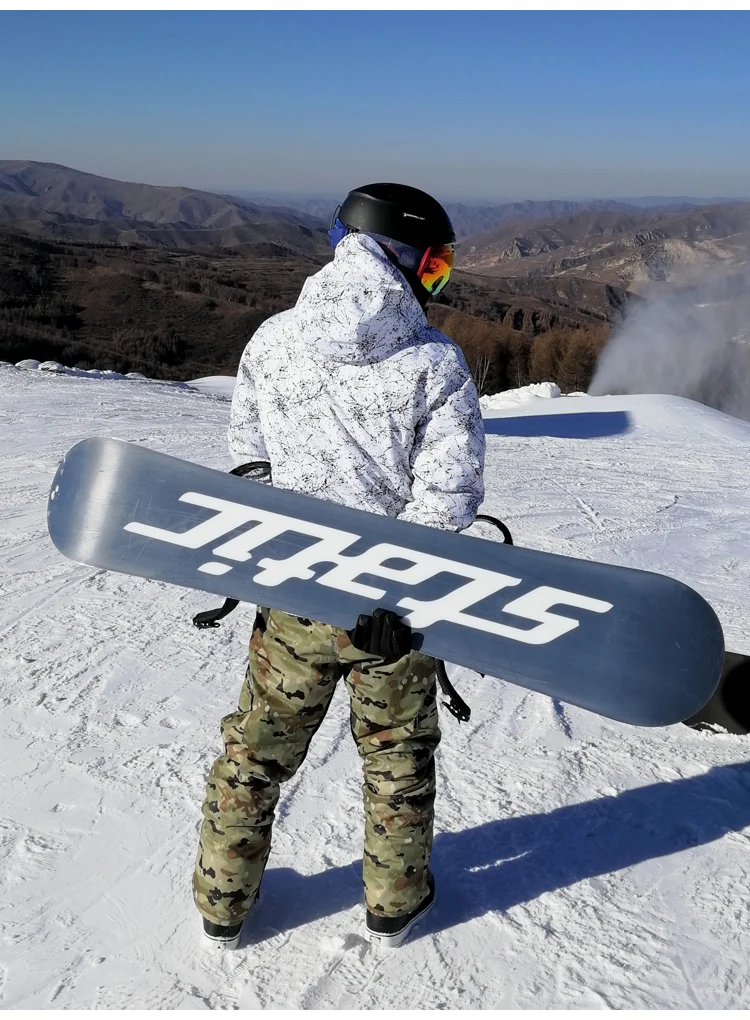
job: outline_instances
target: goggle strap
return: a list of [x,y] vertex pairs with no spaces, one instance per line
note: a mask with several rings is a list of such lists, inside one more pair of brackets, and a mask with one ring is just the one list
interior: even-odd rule
[[424,271],[427,263],[431,255],[432,250],[432,246],[425,250],[417,270],[417,276],[420,277]]

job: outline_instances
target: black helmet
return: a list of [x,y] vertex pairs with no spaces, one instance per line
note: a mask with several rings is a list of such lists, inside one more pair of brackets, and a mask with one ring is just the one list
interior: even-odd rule
[[447,213],[437,201],[425,192],[409,186],[391,183],[376,183],[352,190],[334,215],[332,223],[338,218],[342,224],[351,229],[378,234],[417,248],[426,248],[433,245],[448,244],[455,242],[455,234]]

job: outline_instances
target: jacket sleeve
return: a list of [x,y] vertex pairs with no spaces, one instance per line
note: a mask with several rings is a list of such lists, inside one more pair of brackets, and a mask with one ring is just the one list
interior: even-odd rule
[[459,349],[452,344],[439,364],[427,394],[425,413],[417,428],[411,459],[412,480],[412,499],[400,514],[398,519],[458,532],[472,523],[484,497],[484,476],[485,438],[477,392],[467,365]]
[[251,340],[242,355],[232,401],[228,434],[229,452],[236,466],[256,460],[269,461],[262,431],[252,370],[252,355],[253,341]]

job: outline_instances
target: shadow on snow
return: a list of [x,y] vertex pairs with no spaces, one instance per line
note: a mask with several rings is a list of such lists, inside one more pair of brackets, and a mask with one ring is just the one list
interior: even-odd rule
[[520,437],[549,437],[569,439],[588,439],[625,434],[630,428],[631,424],[628,412],[614,411],[612,412],[582,412],[546,415],[531,415],[512,417],[486,418],[484,422],[485,434],[490,435]]
[[[493,911],[502,912],[551,891],[717,840],[750,825],[750,762],[714,768],[702,776],[638,788],[614,796],[560,808],[545,814],[503,818],[457,832],[437,834],[431,862],[438,886],[438,905],[412,938],[446,929]],[[256,938],[251,933],[256,924],[247,925],[249,942],[267,938],[268,927],[283,932],[362,903],[360,860],[304,877],[291,868],[270,868],[265,877]]]

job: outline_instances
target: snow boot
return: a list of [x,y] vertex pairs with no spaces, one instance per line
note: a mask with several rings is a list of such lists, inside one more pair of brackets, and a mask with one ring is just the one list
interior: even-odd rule
[[256,906],[259,900],[259,895],[257,895],[245,917],[238,921],[225,924],[215,923],[202,916],[203,926],[204,943],[209,943],[221,949],[233,950],[239,947],[241,931],[244,923],[248,915]]
[[240,936],[244,920],[228,925],[218,924],[210,921],[204,917],[203,920],[203,928],[204,940],[222,949],[233,950],[239,948]]
[[400,946],[407,937],[412,928],[417,924],[427,915],[434,905],[435,901],[435,887],[433,875],[428,874],[428,894],[419,906],[413,911],[407,914],[393,917],[375,915],[368,910],[366,916],[366,930],[365,937],[369,942],[392,948]]

